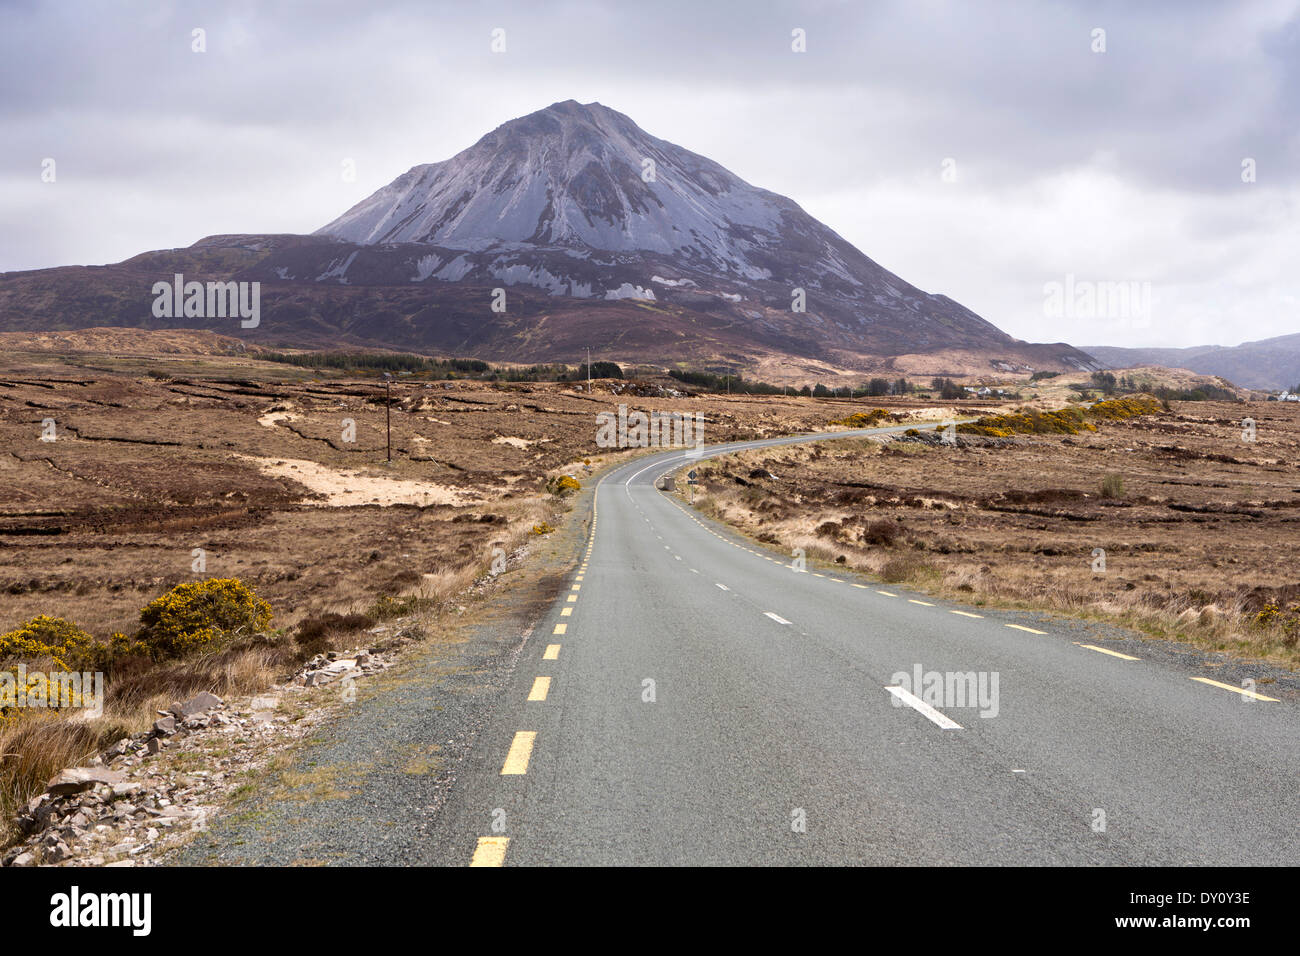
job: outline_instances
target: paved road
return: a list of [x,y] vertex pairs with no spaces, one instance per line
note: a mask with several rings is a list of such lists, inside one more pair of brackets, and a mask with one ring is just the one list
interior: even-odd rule
[[[644,458],[609,473],[598,487],[588,557],[524,651],[510,690],[464,767],[420,863],[536,864],[1295,864],[1300,862],[1300,697],[1293,681],[1255,685],[1259,700],[1239,692],[1242,669],[1206,669],[1203,657],[1045,617],[962,606],[816,567],[799,574],[785,554],[763,551],[685,508],[653,487],[655,477],[682,464],[681,451]],[[927,694],[927,673],[973,675],[985,698],[961,699],[963,679]],[[809,440],[799,438],[710,448],[711,455],[740,447]],[[1224,686],[1192,679],[1207,674]]]

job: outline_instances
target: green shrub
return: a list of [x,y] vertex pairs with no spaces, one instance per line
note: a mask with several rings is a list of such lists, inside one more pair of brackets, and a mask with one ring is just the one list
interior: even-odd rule
[[272,615],[270,606],[238,579],[215,579],[184,583],[148,604],[141,611],[141,628],[135,637],[155,659],[178,658],[199,649],[211,649],[236,636],[249,635],[265,630],[269,625]]
[[364,614],[373,621],[387,620],[398,617],[409,616],[429,607],[431,602],[414,595],[403,597],[394,597],[385,595],[378,598]]

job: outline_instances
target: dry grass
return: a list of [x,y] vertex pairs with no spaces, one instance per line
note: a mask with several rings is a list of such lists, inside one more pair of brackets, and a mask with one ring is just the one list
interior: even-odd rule
[[[485,558],[474,555],[459,565],[420,575],[409,592],[388,596],[387,601],[360,612],[352,602],[343,614],[329,612],[304,619],[295,629],[272,632],[162,665],[128,660],[111,676],[105,690],[105,715],[96,720],[50,712],[0,722],[0,846],[9,845],[18,835],[12,826],[15,814],[63,768],[78,765],[122,737],[149,727],[157,711],[206,690],[226,699],[256,694],[291,676],[312,655],[364,643],[364,631],[384,616],[378,608],[393,606],[429,631],[454,610],[454,602],[490,572],[492,552]],[[506,555],[516,550],[528,538],[528,522],[543,514],[554,517],[553,509],[541,501],[518,501],[508,508],[514,519],[491,540]]]
[[86,758],[129,732],[125,721],[106,712],[103,717],[87,720],[69,719],[54,713],[27,716],[19,720],[0,721],[0,756],[3,760],[3,771],[0,777],[0,846],[7,846],[17,834],[13,829],[14,817],[33,795],[43,791],[48,780],[67,767],[80,765]]

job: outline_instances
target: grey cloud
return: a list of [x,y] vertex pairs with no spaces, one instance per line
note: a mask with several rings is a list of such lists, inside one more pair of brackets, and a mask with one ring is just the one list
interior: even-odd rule
[[[1185,217],[1188,244],[1204,243],[1217,227],[1243,242],[1295,237],[1287,223],[1256,215],[1253,199],[1234,214],[1219,203],[1241,196],[1240,162],[1255,158],[1260,180],[1250,188],[1287,210],[1300,183],[1300,8],[1295,0],[1120,2],[937,2],[701,3],[696,0],[626,3],[293,2],[243,3],[6,3],[0,45],[0,270],[110,260],[219,231],[311,231],[412,165],[447,158],[498,124],[561,99],[597,100],[628,114],[648,131],[718,160],[749,181],[813,206],[823,196],[891,190],[928,200],[944,157],[957,159],[962,197],[982,196],[990,206],[1030,206],[1030,186],[1079,169],[1100,170]],[[1035,320],[1016,315],[1016,296],[978,283],[1015,269],[1024,252],[986,243],[965,253],[984,264],[958,285],[935,288],[988,306],[989,319],[1010,326]],[[877,236],[866,199],[832,211],[827,223],[884,263],[909,261],[906,235]],[[1134,265],[1135,271],[1177,270],[1179,248]],[[39,162],[47,155],[59,161],[58,186],[39,183]],[[341,184],[336,171],[345,156],[357,160],[358,182]],[[508,54],[489,53],[489,30],[506,28]],[[1041,286],[1042,262],[1020,273],[1023,287]],[[808,53],[790,52],[790,31],[807,30]],[[207,30],[207,53],[190,52],[192,28]],[[1107,53],[1091,52],[1090,31],[1107,30]],[[1275,293],[1296,295],[1293,280],[1278,277]]]

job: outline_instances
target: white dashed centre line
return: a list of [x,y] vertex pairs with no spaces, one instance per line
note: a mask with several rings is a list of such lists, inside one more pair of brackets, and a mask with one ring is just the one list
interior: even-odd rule
[[929,704],[899,686],[888,686],[884,689],[908,706],[914,709],[941,728],[946,730],[963,728]]
[[780,624],[789,626],[792,623],[773,612],[768,611],[763,613],[767,617]]

